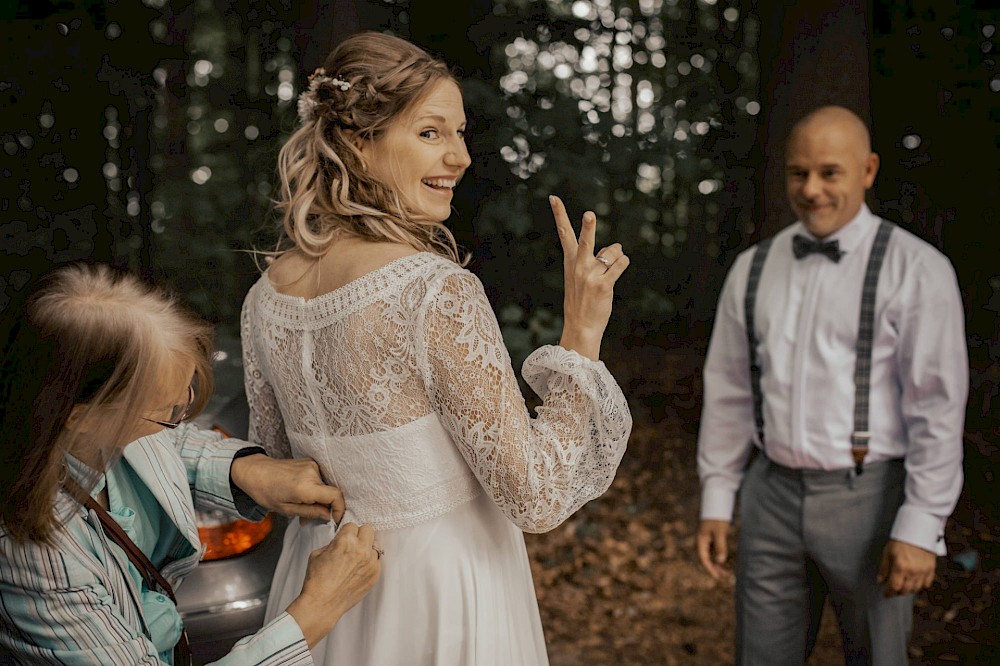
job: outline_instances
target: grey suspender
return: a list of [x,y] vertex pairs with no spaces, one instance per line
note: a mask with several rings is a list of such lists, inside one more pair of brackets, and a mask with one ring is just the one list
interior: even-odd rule
[[869,427],[869,401],[872,347],[873,348],[875,304],[878,279],[890,236],[895,225],[882,219],[870,253],[863,286],[859,322],[854,380],[855,384],[854,430],[852,437],[852,454],[855,462],[857,474],[861,474],[870,436]]
[[[870,437],[869,426],[869,405],[871,358],[874,334],[875,301],[878,279],[890,236],[895,225],[882,219],[869,256],[862,292],[857,343],[856,347],[854,429],[851,444],[856,473],[861,475]],[[754,316],[757,291],[762,270],[772,239],[768,239],[758,244],[751,265],[744,304],[745,308],[745,319],[749,349],[750,373],[756,431],[761,449],[765,451],[763,408],[763,396],[760,385],[761,371],[757,354],[757,341]]]
[[773,237],[760,242],[757,246],[752,262],[748,278],[747,290],[744,303],[745,317],[745,324],[749,347],[750,374],[753,400],[754,417],[758,440],[761,450],[765,450],[763,407],[763,396],[760,384],[761,370],[757,353],[757,341],[755,329],[755,311],[756,295],[762,271]]

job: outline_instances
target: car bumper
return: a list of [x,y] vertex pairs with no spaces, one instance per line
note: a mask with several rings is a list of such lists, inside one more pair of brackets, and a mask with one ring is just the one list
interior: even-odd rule
[[237,641],[258,631],[262,626],[272,578],[281,550],[283,533],[287,522],[276,516],[273,530],[259,545],[249,552],[233,558],[200,563],[177,590],[178,609],[192,645],[195,658],[198,663],[215,660],[227,654]]

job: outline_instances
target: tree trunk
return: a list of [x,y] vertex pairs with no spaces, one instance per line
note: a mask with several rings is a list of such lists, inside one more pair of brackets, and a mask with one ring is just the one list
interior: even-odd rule
[[795,220],[785,195],[783,167],[786,136],[796,121],[818,107],[833,104],[851,109],[870,125],[871,117],[868,36],[867,3],[857,0],[816,0],[790,4],[785,0],[761,0],[755,10],[761,21],[760,55],[762,114],[757,140],[764,152],[764,164],[757,176],[758,205],[755,241],[772,235]]
[[317,67],[321,66],[327,56],[344,38],[361,30],[361,25],[356,0],[312,0],[301,4],[300,18],[294,25],[294,40],[301,58],[301,69],[305,72],[311,72]]

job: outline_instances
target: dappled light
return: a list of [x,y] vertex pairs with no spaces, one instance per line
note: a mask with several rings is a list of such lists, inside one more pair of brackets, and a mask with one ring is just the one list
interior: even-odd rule
[[[642,276],[625,282],[629,300],[642,310],[635,317],[662,325],[683,314],[682,304],[691,301],[689,277],[659,270],[661,263],[688,253],[688,265],[718,261],[721,246],[703,236],[707,218],[750,207],[749,187],[724,188],[727,181],[751,178],[748,171],[742,171],[752,138],[760,109],[756,49],[759,21],[734,2],[680,2],[676,0],[644,0],[638,3],[610,0],[560,2],[546,1],[550,19],[539,23],[524,19],[521,30],[494,52],[500,56],[499,84],[506,110],[497,148],[518,184],[481,205],[476,224],[480,234],[502,234],[513,210],[524,210],[524,195],[541,202],[552,191],[569,194],[569,204],[598,211],[601,237],[622,239]],[[504,325],[505,337],[528,342],[523,333],[525,321]],[[502,5],[507,16],[529,11],[533,3],[509,2]],[[521,245],[507,247],[507,252],[528,257],[539,252]],[[691,218],[700,219],[697,234],[687,232]]]

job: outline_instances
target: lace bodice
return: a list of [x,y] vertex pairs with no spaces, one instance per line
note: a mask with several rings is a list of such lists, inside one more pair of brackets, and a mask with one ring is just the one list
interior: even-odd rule
[[527,532],[552,529],[610,485],[626,446],[632,423],[625,397],[604,365],[554,345],[538,349],[523,363],[523,377],[544,401],[533,419],[526,408],[492,309],[477,278],[452,262],[431,253],[419,253],[396,260],[336,290],[310,300],[278,294],[265,275],[251,289],[244,304],[241,321],[251,440],[262,444],[272,456],[310,456],[317,460],[328,480],[342,486],[349,507],[382,506],[371,514],[382,527],[407,526],[475,496],[480,486],[515,524]]

